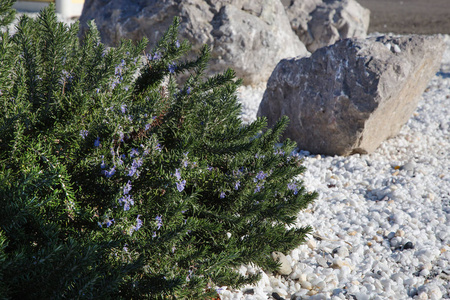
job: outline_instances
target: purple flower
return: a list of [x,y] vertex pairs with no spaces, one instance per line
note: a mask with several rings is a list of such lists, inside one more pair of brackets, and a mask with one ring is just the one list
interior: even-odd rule
[[186,180],[182,180],[184,181],[178,182],[176,183],[178,191],[181,192],[184,190],[186,182]]
[[94,143],[95,148],[96,147],[99,147],[100,145],[100,139],[98,136]]
[[113,177],[112,176],[115,174],[116,170],[115,171],[115,166],[113,167],[108,171],[104,170],[103,173],[107,178]]
[[220,195],[221,200],[222,199],[225,198],[226,195],[225,192],[221,192]]
[[115,221],[114,219],[107,219],[106,222],[106,227],[110,227]]
[[238,180],[235,184],[234,188],[236,189],[234,190],[238,190],[240,186],[240,181]]
[[161,58],[161,54],[162,53],[158,52],[154,54],[153,59],[154,60],[159,60]]
[[287,187],[289,190],[293,190],[295,195],[298,193],[298,188],[296,184],[294,183],[289,183],[287,186]]
[[256,179],[259,180],[264,180],[265,178],[268,174],[267,174],[262,171],[261,171],[257,174]]
[[130,180],[129,179],[126,185],[125,185],[123,190],[123,194],[126,195],[129,193],[132,188]]
[[124,136],[124,133],[120,131],[118,132],[119,136],[119,141],[121,142],[125,141],[123,140]]
[[180,43],[178,39],[175,43],[176,48],[179,48],[180,47]]
[[142,158],[138,158],[133,160],[133,165],[135,165],[137,167],[141,167],[143,164],[143,160]]
[[136,219],[137,224],[135,224],[137,225],[133,227],[134,232],[135,231],[139,230],[142,226],[143,224],[142,220],[139,219],[140,215],[138,215]]
[[274,154],[283,156],[284,154],[285,156],[285,152],[283,150],[279,149],[277,149],[274,153]]
[[131,177],[135,175],[137,171],[137,167],[134,165],[133,164],[129,171],[127,175],[127,176]]
[[161,152],[162,149],[160,144],[158,143],[155,147],[155,149]]
[[208,171],[212,171],[213,169],[213,167],[209,166],[207,166]]
[[163,226],[162,217],[160,216],[156,216],[155,219],[157,223],[157,230],[158,230]]
[[122,104],[121,107],[121,112],[124,114],[125,113],[127,109],[127,105],[126,104]]
[[123,66],[125,65],[125,62],[122,58],[121,64],[117,65],[115,68],[115,75],[120,75],[118,76],[122,75]]
[[174,73],[176,68],[176,64],[174,63],[170,64],[169,63],[169,68],[168,66],[169,72],[173,74]]
[[186,91],[187,94],[189,95],[191,92],[191,87],[188,87]]
[[188,156],[187,156],[189,152],[184,152],[186,153],[183,153],[184,158],[182,162],[183,165],[186,169],[188,166]]
[[177,180],[181,180],[181,175],[179,169],[176,169],[175,176],[177,179]]
[[263,184],[257,184],[255,189],[254,192],[255,193],[260,192],[261,189],[265,187],[264,186]]
[[145,126],[145,130],[149,130],[151,128],[151,124],[146,124]]
[[139,151],[135,148],[131,148],[133,149],[130,151],[130,156],[131,158],[135,156],[138,156],[139,155]]
[[88,131],[86,130],[80,130],[80,136],[84,139],[87,137],[88,133]]
[[138,173],[138,168],[142,166],[143,165],[143,161],[142,158],[138,158],[133,160],[132,165],[129,171],[128,176],[130,176],[130,177]]
[[131,205],[134,205],[134,201],[131,197],[130,195],[127,195],[122,197],[118,200],[120,204],[123,204],[125,212],[129,210]]

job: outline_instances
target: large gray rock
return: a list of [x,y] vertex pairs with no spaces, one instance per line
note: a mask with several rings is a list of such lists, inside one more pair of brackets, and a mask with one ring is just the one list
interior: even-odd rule
[[420,36],[412,35],[397,38],[383,37],[364,39],[348,39],[340,41],[333,45],[319,49],[308,58],[283,59],[276,67],[269,80],[257,116],[267,116],[269,126],[273,125],[282,115],[286,115],[291,119],[284,136],[296,141],[300,149],[328,155],[349,155],[355,153],[371,153],[385,140],[396,135],[414,111],[428,82],[438,69],[445,46],[441,38],[437,36]]
[[362,6],[354,0],[293,0],[289,1],[285,0],[284,4],[293,29],[306,46],[309,51],[313,52],[317,49],[332,44],[341,39],[356,37],[361,38],[365,38],[368,30],[370,18],[370,11]]
[[111,46],[117,46],[121,38],[139,40],[145,36],[150,40],[149,49],[151,49],[171,24],[175,16],[179,16],[183,19],[179,30],[181,38],[188,39],[192,44],[195,51],[205,44],[211,45],[211,59],[208,74],[214,74],[232,67],[236,72],[237,76],[243,78],[245,84],[255,84],[267,80],[277,63],[283,58],[310,55],[305,47],[292,30],[284,8],[280,0],[228,0],[218,1],[196,0],[152,0],[148,1],[108,0],[86,0],[80,20],[82,33],[86,30],[86,22],[94,18],[101,35],[102,42]]

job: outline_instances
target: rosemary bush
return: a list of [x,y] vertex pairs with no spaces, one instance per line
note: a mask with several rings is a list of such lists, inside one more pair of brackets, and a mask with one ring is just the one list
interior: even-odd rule
[[[280,266],[269,255],[274,251],[286,252],[302,243],[310,228],[293,228],[297,213],[317,197],[315,193],[308,193],[294,177],[304,171],[300,160],[292,153],[296,144],[288,140],[279,145],[279,138],[288,121],[285,117],[272,129],[266,130],[266,121],[261,118],[250,124],[243,124],[239,117],[241,108],[237,101],[236,90],[240,83],[231,70],[210,78],[202,76],[209,57],[209,47],[203,47],[197,59],[189,61],[182,58],[190,49],[188,42],[177,39],[178,18],[152,52],[145,53],[146,40],[135,44],[124,40],[118,48],[107,48],[101,43],[94,22],[80,43],[77,37],[78,23],[69,26],[58,22],[52,5],[42,11],[36,20],[22,16],[13,37],[3,32],[0,44],[0,298],[11,299],[151,299],[212,297],[217,295],[213,287],[224,285],[235,287],[258,281],[259,276],[243,276],[237,271],[240,265],[252,263],[267,271],[275,271]],[[176,79],[182,74],[188,78],[182,84]]]

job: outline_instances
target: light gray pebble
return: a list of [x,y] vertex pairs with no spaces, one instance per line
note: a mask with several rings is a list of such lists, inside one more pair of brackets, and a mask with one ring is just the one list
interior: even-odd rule
[[416,163],[413,161],[409,161],[411,162],[408,162],[400,168],[402,169],[400,170],[410,171],[414,171],[416,167]]
[[320,256],[317,256],[316,259],[317,263],[324,268],[328,268],[329,267],[328,263],[326,259]]
[[284,254],[280,252],[277,251],[272,253],[272,258],[276,261],[277,261],[281,264],[280,268],[277,272],[281,275],[289,275],[292,271],[292,269],[288,260]]
[[344,258],[348,256],[349,256],[349,252],[346,246],[341,246],[336,248],[331,252],[334,254],[334,257],[338,256]]

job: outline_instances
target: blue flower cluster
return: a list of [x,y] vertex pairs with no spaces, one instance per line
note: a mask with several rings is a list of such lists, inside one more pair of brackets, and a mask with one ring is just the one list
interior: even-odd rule
[[183,166],[185,168],[187,168],[189,164],[188,153],[190,152],[187,152],[183,153],[182,167]]
[[110,227],[114,222],[115,224],[115,220],[108,217],[106,217],[103,222],[103,223],[98,222],[99,227],[102,228],[104,224],[107,228]]
[[140,215],[139,214],[136,218],[136,225],[132,227],[130,231],[130,234],[131,236],[134,231],[138,231],[143,225],[143,221],[140,219]]
[[297,184],[292,182],[293,183],[289,183],[287,186],[288,189],[294,191],[295,196],[298,192],[298,188]]
[[123,204],[124,210],[127,211],[131,208],[132,205],[134,205],[134,201],[131,196],[132,195],[125,195],[118,200],[120,204]]
[[84,139],[87,137],[89,132],[86,130],[80,130],[80,136]]
[[176,69],[176,65],[173,61],[171,64],[169,64],[168,68],[169,72],[173,74],[173,72],[174,74]]
[[112,177],[116,172],[116,166],[113,166],[109,171],[105,170],[102,171],[103,174],[108,178]]
[[119,204],[123,204],[124,210],[127,211],[129,210],[132,205],[134,205],[134,201],[129,193],[131,191],[132,187],[130,180],[129,179],[127,183],[123,188],[123,196],[118,200]]
[[149,62],[150,61],[154,60],[156,61],[160,59],[161,59],[161,53],[159,52],[157,52],[153,54],[153,57],[151,54],[147,54],[147,56],[146,56]]
[[274,153],[275,155],[279,155],[284,156],[285,154],[285,152],[281,149],[279,148],[275,150]]
[[[162,217],[160,216],[156,216],[155,218],[157,229],[157,230],[161,230],[160,229],[163,225]],[[153,233],[152,237],[156,237],[157,236],[156,232],[153,232]]]
[[176,169],[176,171],[174,175],[177,179],[178,181],[176,183],[177,189],[180,193],[181,192],[184,190],[186,184],[186,180],[181,180],[181,174],[179,169]]
[[115,77],[113,81],[112,81],[110,85],[111,89],[113,89],[123,81],[123,74],[125,69],[126,63],[124,59],[122,59],[120,64],[118,64],[115,68]]
[[253,180],[256,184],[257,182],[255,189],[254,188],[254,193],[257,193],[261,191],[264,187],[265,180],[266,178],[269,174],[266,173],[260,170]]

